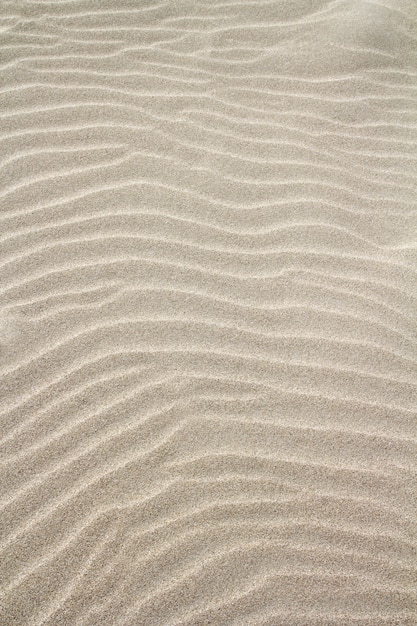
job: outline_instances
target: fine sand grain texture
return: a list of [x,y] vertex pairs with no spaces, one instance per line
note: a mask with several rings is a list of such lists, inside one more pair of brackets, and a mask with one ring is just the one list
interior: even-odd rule
[[416,626],[416,495],[417,105],[417,3],[409,0],[0,0],[0,170],[0,530],[1,626]]

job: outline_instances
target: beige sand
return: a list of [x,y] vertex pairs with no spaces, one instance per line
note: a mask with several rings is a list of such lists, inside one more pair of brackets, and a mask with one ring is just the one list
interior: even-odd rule
[[416,624],[415,496],[416,440],[416,316],[417,6],[414,0],[1,0],[1,55],[0,374],[1,472],[1,626],[410,626]]

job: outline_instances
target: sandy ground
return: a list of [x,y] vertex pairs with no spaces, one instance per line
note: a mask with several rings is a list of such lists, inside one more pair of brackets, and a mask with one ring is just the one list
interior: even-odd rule
[[1,0],[0,9],[1,226],[0,231],[0,528],[1,626],[415,626],[416,622],[416,486],[416,318],[417,4],[412,0]]

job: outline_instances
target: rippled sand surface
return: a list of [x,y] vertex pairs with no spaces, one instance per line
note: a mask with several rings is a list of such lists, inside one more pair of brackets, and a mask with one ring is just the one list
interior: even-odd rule
[[413,0],[0,0],[0,120],[1,124],[0,241],[0,531],[1,625],[7,626],[414,626],[416,621],[416,319],[417,6]]

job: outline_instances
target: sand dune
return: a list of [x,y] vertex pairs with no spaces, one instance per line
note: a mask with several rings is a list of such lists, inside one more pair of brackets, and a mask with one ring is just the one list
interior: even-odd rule
[[8,626],[409,626],[416,624],[416,316],[417,8],[411,0],[179,0],[160,2],[145,0],[3,0],[0,4],[1,61],[0,396],[0,531],[1,625]]

